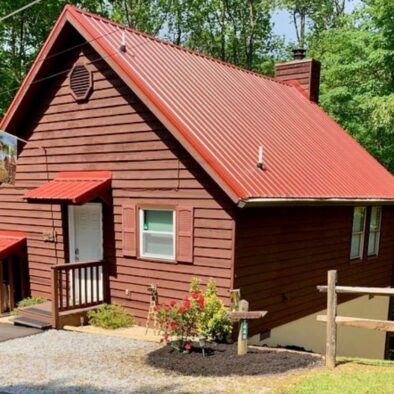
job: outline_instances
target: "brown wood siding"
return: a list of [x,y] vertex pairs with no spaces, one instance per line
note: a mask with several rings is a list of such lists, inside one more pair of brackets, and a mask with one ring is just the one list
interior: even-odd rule
[[[232,238],[234,227],[232,202],[152,114],[104,62],[100,61],[88,66],[93,74],[93,92],[87,102],[77,103],[71,95],[67,79],[64,75],[50,81],[36,98],[37,102],[20,122],[17,129],[27,131],[22,135],[34,144],[46,147],[47,157],[30,142],[22,150],[19,156],[15,186],[2,185],[0,189],[0,228],[28,231],[28,253],[31,293],[44,296],[50,299],[50,265],[68,262],[66,216],[60,205],[30,204],[23,201],[22,196],[27,190],[38,186],[53,178],[60,171],[108,170],[113,171],[112,191],[113,207],[107,207],[104,212],[104,236],[105,260],[110,266],[110,290],[111,300],[131,309],[137,318],[145,317],[149,298],[147,286],[152,283],[157,283],[161,300],[185,297],[192,277],[197,276],[205,282],[211,277],[216,279],[220,295],[228,302],[228,292],[232,282],[233,245]],[[194,206],[194,244],[193,263],[179,264],[152,261],[123,257],[122,248],[122,206],[126,204],[157,204]],[[76,53],[54,67],[54,72],[70,67],[77,62],[93,61],[98,56],[91,50],[82,54]],[[57,243],[44,242],[43,233],[54,230],[58,233]],[[126,298],[126,290],[130,291],[130,296]]]
[[[351,237],[353,207],[293,207],[291,208],[253,208],[240,211],[237,219],[235,255],[235,287],[241,289],[241,296],[251,303],[250,309],[269,310],[269,315],[259,322],[251,324],[251,334],[262,332],[326,308],[326,298],[315,289],[317,285],[326,283],[328,269],[338,269],[339,284],[346,285],[373,286],[390,286],[392,277],[394,256],[394,207],[383,207],[382,227],[379,256],[370,258],[364,262],[351,262],[349,258]],[[349,298],[340,297],[339,301],[345,301]]]

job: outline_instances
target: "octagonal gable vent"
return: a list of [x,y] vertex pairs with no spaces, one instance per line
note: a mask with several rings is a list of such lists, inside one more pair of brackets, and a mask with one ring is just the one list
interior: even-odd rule
[[92,77],[91,73],[86,66],[81,64],[77,64],[72,69],[69,77],[70,87],[72,94],[76,101],[82,101],[87,99],[92,89]]

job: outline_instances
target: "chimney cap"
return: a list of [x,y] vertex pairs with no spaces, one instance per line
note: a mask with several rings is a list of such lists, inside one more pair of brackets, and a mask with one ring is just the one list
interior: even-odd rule
[[306,55],[306,49],[302,48],[296,48],[292,50],[293,55],[293,59],[296,60],[301,60],[305,59]]

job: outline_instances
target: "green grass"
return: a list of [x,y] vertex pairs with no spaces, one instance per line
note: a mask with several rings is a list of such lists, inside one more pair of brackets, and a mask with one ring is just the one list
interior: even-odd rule
[[297,382],[281,390],[280,393],[297,394],[313,394],[317,393],[322,394],[385,394],[394,393],[394,362],[386,361],[359,359],[339,358],[337,367],[333,371],[325,370],[314,371],[297,379]]

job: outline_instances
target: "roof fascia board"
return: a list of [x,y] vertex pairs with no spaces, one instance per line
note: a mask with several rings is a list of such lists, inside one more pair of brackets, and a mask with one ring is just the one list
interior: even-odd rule
[[278,198],[250,198],[252,199],[243,200],[238,203],[238,207],[243,208],[253,207],[274,206],[312,206],[339,205],[343,206],[346,205],[350,206],[366,204],[371,205],[394,205],[394,199],[357,199],[325,198]]
[[[180,133],[178,127],[174,126],[173,122],[169,120],[169,115],[165,114],[164,110],[148,96],[147,92],[140,86],[137,81],[132,79],[125,70],[121,67],[109,55],[110,51],[104,48],[100,41],[102,40],[96,40],[89,43],[101,57],[106,57],[105,60],[117,74],[159,120],[172,134],[180,143],[203,168],[209,175],[222,189],[233,202],[237,204],[240,200],[240,196],[236,193],[216,170],[212,168],[209,162],[205,160],[195,147]],[[67,13],[67,19],[74,27],[85,39],[90,41],[94,39],[94,35],[83,26],[79,22],[73,15]],[[241,191],[239,194],[243,194]]]
[[26,76],[6,112],[0,124],[0,129],[7,130],[7,129],[17,110],[26,95],[26,94],[32,83],[41,69],[42,64],[61,33],[67,21],[66,15],[67,9],[64,9],[62,13],[56,22],[43,46],[36,57]]

